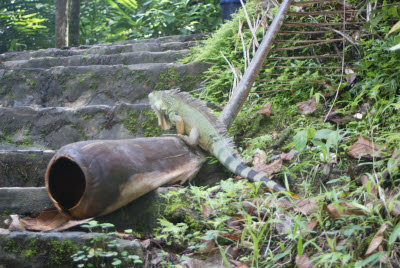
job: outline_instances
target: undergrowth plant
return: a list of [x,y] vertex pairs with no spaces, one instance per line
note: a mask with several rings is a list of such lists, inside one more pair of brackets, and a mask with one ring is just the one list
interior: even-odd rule
[[[110,264],[114,267],[140,267],[143,262],[139,256],[131,254],[127,251],[119,251],[120,245],[116,238],[119,235],[114,232],[110,232],[109,230],[114,228],[114,225],[109,223],[100,223],[94,220],[80,226],[83,228],[88,229],[89,232],[96,232],[96,236],[90,240],[90,242],[79,250],[72,256],[73,260],[77,265],[77,267],[103,267]],[[125,230],[125,234],[131,234],[133,230]]]

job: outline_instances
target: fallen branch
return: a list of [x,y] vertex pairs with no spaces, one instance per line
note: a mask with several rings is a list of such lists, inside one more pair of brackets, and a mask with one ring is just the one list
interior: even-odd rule
[[240,110],[249,93],[252,86],[256,79],[273,44],[282,24],[286,14],[288,11],[292,0],[284,0],[281,5],[278,12],[269,28],[251,62],[244,74],[239,84],[234,91],[234,93],[223,111],[220,116],[220,121],[224,123],[227,128],[229,129]]

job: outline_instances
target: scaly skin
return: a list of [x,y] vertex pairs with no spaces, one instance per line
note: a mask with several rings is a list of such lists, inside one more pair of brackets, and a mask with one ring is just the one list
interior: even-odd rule
[[[169,129],[174,124],[177,128],[178,136],[191,146],[199,145],[203,150],[207,151],[213,155],[227,168],[232,172],[251,181],[257,182],[261,181],[265,183],[268,188],[276,192],[287,191],[283,187],[268,178],[262,174],[249,167],[236,157],[237,153],[230,144],[230,139],[225,136],[226,131],[221,127],[217,120],[204,105],[198,100],[191,98],[189,94],[175,90],[167,91],[155,91],[149,94],[150,103],[153,109],[157,114],[160,126],[165,130]],[[183,136],[184,132],[190,136]]]

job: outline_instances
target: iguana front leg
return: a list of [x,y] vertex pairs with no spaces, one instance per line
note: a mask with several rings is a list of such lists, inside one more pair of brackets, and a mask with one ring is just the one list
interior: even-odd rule
[[196,147],[194,146],[198,145],[199,139],[199,132],[197,128],[192,128],[189,136],[180,134],[165,134],[162,136],[167,136],[178,137],[188,145],[192,147]]
[[174,114],[170,117],[171,119],[171,121],[175,122],[177,131],[178,134],[183,135],[184,133],[184,122],[181,116]]

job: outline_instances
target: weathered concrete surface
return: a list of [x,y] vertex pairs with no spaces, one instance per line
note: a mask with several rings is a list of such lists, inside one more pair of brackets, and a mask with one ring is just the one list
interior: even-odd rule
[[170,63],[175,62],[186,54],[187,54],[189,50],[182,50],[178,51],[154,52],[145,51],[124,53],[108,55],[95,54],[81,55],[77,55],[65,57],[47,57],[35,58],[24,60],[9,61],[3,62],[0,66],[8,69],[25,68],[49,68],[57,66],[78,66],[101,65],[113,65],[122,64],[127,65],[147,63]]
[[88,46],[81,46],[77,48],[61,49],[56,49],[52,48],[48,49],[43,49],[34,51],[8,52],[0,55],[0,61],[24,60],[32,58],[47,57],[63,57],[77,55],[102,54],[105,55],[122,53],[127,52],[150,51],[156,51],[179,50],[188,48],[196,45],[196,41],[201,41],[204,37],[204,35],[197,35],[179,36],[171,36],[154,39],[136,40],[127,40],[108,44]]
[[36,187],[44,185],[44,175],[48,164],[51,158],[55,153],[55,151],[47,150],[20,150],[18,151],[0,151],[0,187]]
[[6,213],[9,214],[17,214],[22,215],[31,214],[37,211],[39,211],[47,207],[54,206],[48,195],[45,187],[8,187],[6,188],[0,188],[0,214]]
[[10,145],[17,145],[21,148],[34,146],[40,148],[57,149],[64,145],[74,142],[91,139],[126,139],[138,137],[144,137],[157,136],[161,134],[161,130],[157,125],[157,119],[155,115],[151,110],[149,105],[139,104],[121,104],[114,106],[101,105],[87,106],[75,109],[59,107],[34,109],[30,107],[0,108],[0,129],[2,129],[2,134],[0,137],[0,150],[9,148]]
[[208,65],[203,63],[178,64],[172,63],[152,63],[150,64],[120,65],[103,65],[59,67],[55,67],[48,69],[17,69],[5,71],[0,81],[0,106],[9,107],[25,106],[54,107],[59,106],[74,107],[101,104],[111,105],[119,102],[134,103],[142,102],[147,99],[148,94],[153,90],[168,89],[180,87],[184,91],[192,90],[198,87],[202,79],[201,74],[206,70]]
[[[4,229],[0,229],[0,267],[12,268],[16,267],[20,268],[65,267],[67,268],[76,266],[71,256],[85,245],[95,248],[100,248],[104,250],[119,252],[118,258],[122,259],[120,253],[127,250],[128,255],[135,255],[144,261],[144,250],[137,240],[124,240],[117,238],[108,236],[99,240],[95,246],[92,241],[96,238],[105,237],[98,233],[72,232],[51,232],[45,233],[23,232],[14,232],[8,233]],[[117,248],[108,248],[105,241],[111,240],[115,240],[121,246]],[[111,263],[113,258],[107,258],[105,267],[112,267]]]

